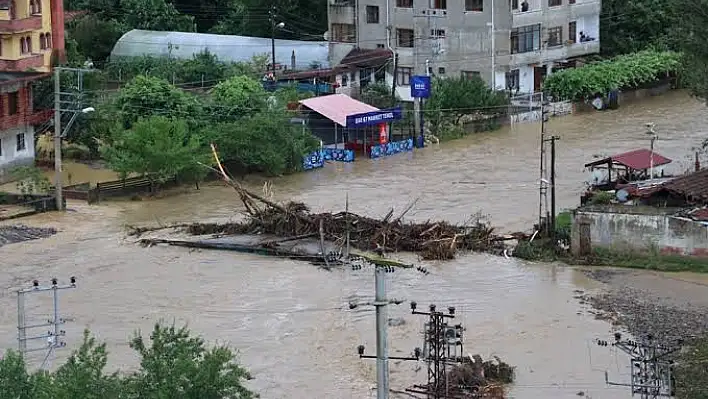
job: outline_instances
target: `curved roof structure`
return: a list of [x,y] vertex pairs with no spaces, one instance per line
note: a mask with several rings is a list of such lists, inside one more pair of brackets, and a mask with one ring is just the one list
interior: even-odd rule
[[[253,56],[271,54],[271,38],[266,38],[196,33],[137,30],[131,30],[122,36],[115,45],[111,53],[111,58],[143,56],[169,56],[180,59],[188,59],[201,52],[207,50],[223,61],[240,62],[250,61]],[[291,67],[291,57],[294,50],[296,58],[296,69],[307,69],[314,63],[318,63],[322,67],[328,67],[328,41],[297,41],[275,39],[276,56],[276,63]]]

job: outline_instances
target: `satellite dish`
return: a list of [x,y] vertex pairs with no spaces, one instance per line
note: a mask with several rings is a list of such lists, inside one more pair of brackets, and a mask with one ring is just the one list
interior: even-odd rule
[[627,202],[629,195],[628,191],[625,189],[621,189],[616,192],[616,196],[617,200],[621,203]]
[[330,39],[330,35],[329,31],[326,31],[322,36],[325,41],[329,41]]

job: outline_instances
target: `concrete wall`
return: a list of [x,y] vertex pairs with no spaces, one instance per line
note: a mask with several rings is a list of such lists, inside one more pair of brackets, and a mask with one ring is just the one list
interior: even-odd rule
[[[1,131],[0,132],[0,146],[2,152],[0,156],[0,183],[4,183],[11,180],[10,172],[12,168],[19,166],[33,165],[35,156],[34,135],[34,128],[31,126],[21,126]],[[25,149],[17,152],[17,135],[24,132]]]
[[674,212],[663,209],[646,207],[609,206],[603,207],[580,209],[574,213],[571,235],[572,250],[574,254],[580,254],[583,243],[588,241],[584,235],[589,233],[589,243],[591,248],[611,248],[617,250],[627,250],[646,251],[652,248],[658,249],[661,253],[694,256],[708,256],[708,226],[702,223],[687,219],[675,217],[668,214]]

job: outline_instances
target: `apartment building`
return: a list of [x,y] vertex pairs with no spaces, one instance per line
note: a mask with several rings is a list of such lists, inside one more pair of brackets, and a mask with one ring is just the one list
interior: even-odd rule
[[47,78],[54,62],[64,59],[64,19],[63,0],[0,0],[0,182],[8,179],[7,171],[14,166],[32,163],[34,159],[34,140],[35,126],[46,123],[54,114],[51,110],[34,110],[31,82],[38,79]]
[[397,53],[399,61],[397,74],[398,94],[405,100],[410,100],[410,75],[429,73],[436,76],[479,76],[494,87],[520,93],[538,91],[545,76],[555,69],[572,66],[575,58],[599,52],[599,28],[600,0],[329,0],[328,14],[330,47],[329,52],[330,64],[342,67],[342,72],[337,75],[338,91],[344,93],[352,92],[372,81],[393,82],[393,55]]

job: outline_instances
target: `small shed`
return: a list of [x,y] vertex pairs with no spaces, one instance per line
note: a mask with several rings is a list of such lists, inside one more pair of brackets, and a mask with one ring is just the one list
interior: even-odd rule
[[[126,33],[117,41],[111,53],[111,58],[150,56],[160,56],[181,59],[188,59],[206,50],[215,55],[222,61],[231,62],[246,62],[259,55],[271,55],[271,38],[210,34],[186,32],[156,31],[139,30],[135,29]],[[328,41],[299,41],[275,39],[275,45],[276,64],[289,69],[311,69],[316,63],[320,69],[329,67],[328,56]],[[292,64],[293,54],[295,58],[295,68]]]
[[592,183],[596,188],[612,190],[619,183],[626,183],[650,178],[649,168],[655,167],[654,174],[658,172],[663,176],[663,169],[662,167],[672,162],[672,160],[648,149],[638,149],[608,157],[585,164],[584,166],[592,171],[599,169],[605,171],[601,174],[595,174]]

